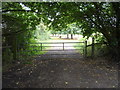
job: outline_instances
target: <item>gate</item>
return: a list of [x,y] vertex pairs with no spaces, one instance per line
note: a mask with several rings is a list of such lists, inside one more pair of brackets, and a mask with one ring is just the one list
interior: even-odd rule
[[67,52],[74,50],[76,50],[82,52],[83,56],[85,54],[84,50],[85,52],[84,46],[85,48],[85,42],[41,42],[39,43],[30,43],[23,46],[21,46],[22,51],[19,49],[21,51],[19,55],[21,56],[22,55],[26,55],[24,54],[29,53],[28,56],[31,52],[32,53],[36,55],[37,54],[38,55],[42,53],[43,54],[45,53],[43,52],[54,51],[69,51]]
[[30,48],[31,47],[34,49],[36,47],[40,48],[39,49],[35,51],[61,51],[74,50],[81,50],[81,46],[83,51],[84,46],[84,42],[43,42],[41,43],[34,43],[30,44]]
[[[17,49],[13,49],[16,51],[13,51],[17,54],[15,55],[17,59],[18,57],[18,59],[22,57],[22,55],[28,55],[29,57],[29,54],[33,56],[33,54],[42,54],[40,53],[44,54],[44,50],[45,52],[48,51],[66,51],[73,50],[77,50],[81,51],[85,58],[86,56],[87,58],[87,51],[88,53],[87,48],[90,47],[91,47],[91,57],[94,57],[95,45],[98,44],[102,45],[106,45],[106,43],[94,43],[94,38],[92,38],[92,43],[88,45],[87,46],[87,41],[81,42],[44,42],[27,44],[15,47]],[[3,52],[8,51],[10,51],[12,47],[13,46],[3,46],[2,49]]]

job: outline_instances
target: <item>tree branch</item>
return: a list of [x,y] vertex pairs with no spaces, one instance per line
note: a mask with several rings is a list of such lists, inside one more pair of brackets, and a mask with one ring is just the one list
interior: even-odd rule
[[31,10],[21,10],[17,9],[19,10],[4,10],[1,12],[10,12],[19,11],[30,12],[35,12]]
[[19,30],[19,31],[7,33],[2,34],[2,36],[10,36],[16,34],[18,34],[24,32],[24,30]]

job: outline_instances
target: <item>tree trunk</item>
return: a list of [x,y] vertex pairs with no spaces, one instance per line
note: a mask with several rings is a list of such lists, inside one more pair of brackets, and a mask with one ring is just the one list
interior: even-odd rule
[[69,34],[67,34],[67,39],[69,39]]
[[73,39],[73,34],[71,34],[71,39]]

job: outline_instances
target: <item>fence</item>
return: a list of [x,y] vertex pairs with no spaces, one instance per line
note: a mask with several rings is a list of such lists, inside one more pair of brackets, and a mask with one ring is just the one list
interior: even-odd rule
[[93,37],[92,40],[92,44],[87,45],[87,39],[85,42],[85,49],[84,47],[85,51],[84,53],[86,54],[84,54],[86,58],[88,55],[88,49],[87,51],[88,47],[91,47],[91,49],[90,53],[91,53],[90,57],[94,58],[95,54],[95,45],[107,45],[104,43],[95,43],[95,39]]
[[[63,51],[78,50],[82,50],[84,52],[84,42],[44,42],[40,43],[33,43],[25,44],[21,46],[17,46],[16,49],[12,49],[14,48],[10,46],[4,46],[3,45],[2,50],[4,53],[7,49],[12,50],[10,49],[14,50],[16,50],[11,52],[12,54],[14,52],[15,55],[13,55],[14,59],[18,59],[22,57],[22,56],[27,57],[31,55],[35,56],[33,55],[36,54],[34,55],[39,54],[40,54],[42,50],[43,52],[46,51]],[[82,49],[77,49],[72,47],[83,47]],[[83,45],[78,45],[78,43],[82,43]]]
[[[72,50],[82,50],[83,52],[84,57],[87,57],[88,55],[88,49],[87,51],[88,47],[91,47],[91,52],[90,50],[91,54],[91,55],[89,56],[94,57],[95,53],[95,45],[98,44],[104,44],[102,43],[95,43],[95,41],[93,37],[92,39],[92,44],[88,45],[87,42],[88,44],[87,40],[84,42],[49,42],[35,43],[29,43],[30,46],[29,47],[33,49],[29,50],[26,48],[26,44],[24,47],[24,45],[19,47],[17,47],[16,51],[15,51],[17,55],[20,55],[19,52],[20,49],[18,48],[22,48],[24,50],[20,51],[24,53],[34,51],[36,52],[43,51],[65,51],[69,50],[67,51]],[[2,50],[8,49],[6,48],[11,48],[11,46],[4,46],[3,45]],[[78,48],[80,49],[72,48],[70,50],[70,47],[82,47],[82,49]],[[76,46],[72,44],[77,44],[79,44],[77,43],[81,43],[84,45],[80,46],[82,45],[78,45]],[[50,47],[54,47],[54,49],[50,49]],[[17,56],[15,55],[14,55],[15,57]]]

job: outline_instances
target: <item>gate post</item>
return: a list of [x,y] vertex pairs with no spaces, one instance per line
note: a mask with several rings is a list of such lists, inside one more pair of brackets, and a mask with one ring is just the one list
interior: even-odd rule
[[13,55],[13,59],[16,60],[17,58],[17,40],[16,35],[13,35],[12,38],[13,38],[12,47]]
[[85,42],[85,49],[84,52],[85,50],[84,55],[85,59],[87,56],[87,39]]
[[63,51],[64,49],[64,42],[63,44]]
[[94,55],[94,49],[95,51],[94,46],[94,36],[92,39],[92,45],[91,56],[93,59]]
[[42,42],[41,44],[41,52],[42,50]]

